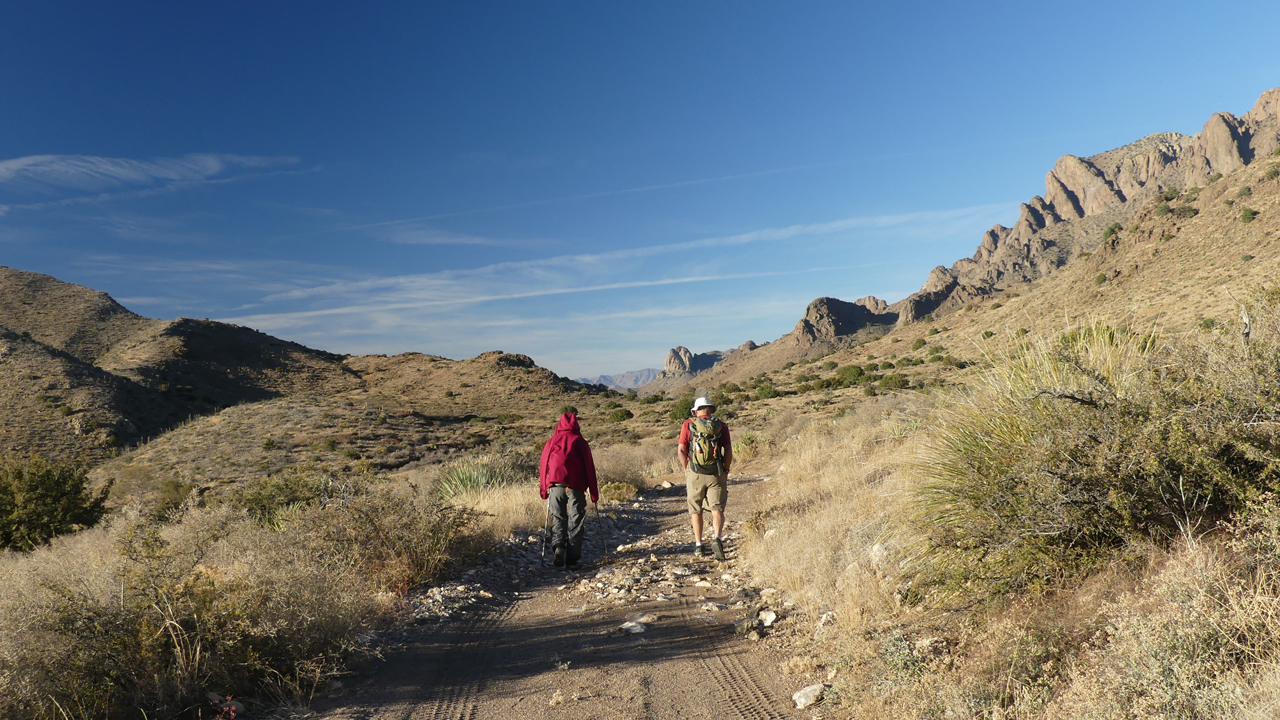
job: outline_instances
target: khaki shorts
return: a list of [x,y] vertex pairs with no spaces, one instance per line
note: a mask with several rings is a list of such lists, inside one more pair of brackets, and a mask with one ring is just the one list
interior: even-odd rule
[[719,476],[700,474],[686,469],[686,489],[689,513],[693,515],[700,514],[705,509],[718,512],[724,512],[728,496],[726,473]]

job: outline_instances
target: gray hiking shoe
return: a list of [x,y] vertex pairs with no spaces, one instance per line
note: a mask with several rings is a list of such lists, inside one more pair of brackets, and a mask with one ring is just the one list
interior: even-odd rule
[[708,553],[705,546],[701,543],[695,543],[694,553],[693,553],[695,557],[706,557]]
[[725,561],[725,555],[721,538],[715,537],[712,541],[712,549],[715,559],[719,561]]

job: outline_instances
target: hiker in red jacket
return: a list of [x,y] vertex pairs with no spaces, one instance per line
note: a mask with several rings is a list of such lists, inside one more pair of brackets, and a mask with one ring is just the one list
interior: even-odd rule
[[549,501],[549,512],[553,520],[551,538],[554,549],[554,566],[577,569],[581,554],[586,514],[585,492],[589,490],[592,503],[598,502],[597,476],[589,445],[581,433],[576,415],[572,413],[564,413],[561,417],[554,433],[544,446],[540,464],[540,485],[541,497]]

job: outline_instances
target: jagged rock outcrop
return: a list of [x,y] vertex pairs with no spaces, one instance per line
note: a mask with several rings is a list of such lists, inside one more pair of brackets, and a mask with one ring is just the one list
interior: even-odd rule
[[1263,93],[1251,111],[1239,118],[1226,111],[1214,114],[1195,137],[1170,132],[1150,135],[1134,143],[1085,158],[1064,154],[1046,175],[1044,196],[1037,196],[1021,206],[1018,220],[1012,227],[996,226],[986,232],[972,257],[959,260],[949,268],[936,268],[920,291],[893,306],[901,323],[913,322],[930,313],[946,312],[989,294],[998,286],[1031,281],[1052,273],[1080,253],[1093,250],[1108,222],[1123,222],[1133,210],[1155,194],[1171,188],[1184,189],[1207,184],[1212,176],[1237,170],[1280,147],[1280,87]]
[[705,353],[694,353],[684,346],[678,346],[669,351],[660,378],[669,378],[696,374],[712,367],[734,351],[712,351]]
[[850,335],[871,326],[892,324],[897,321],[897,313],[883,314],[869,308],[885,307],[885,313],[889,312],[884,302],[872,297],[853,303],[829,297],[824,297],[813,301],[807,308],[805,314],[790,335],[795,341],[810,343],[835,340],[840,337]]

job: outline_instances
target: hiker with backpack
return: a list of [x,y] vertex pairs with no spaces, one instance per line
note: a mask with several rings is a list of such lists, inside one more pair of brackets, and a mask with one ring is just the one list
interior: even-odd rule
[[680,462],[685,471],[688,506],[695,543],[694,555],[704,558],[707,553],[703,543],[703,505],[710,511],[714,536],[711,542],[712,553],[717,560],[725,560],[722,537],[724,522],[724,511],[728,497],[727,483],[732,457],[732,450],[729,427],[714,415],[716,406],[703,396],[695,400],[692,410],[694,417],[685,421],[681,429],[678,448]]
[[572,413],[563,413],[554,432],[544,446],[540,463],[540,496],[548,502],[548,512],[551,522],[551,540],[554,551],[554,566],[577,569],[581,557],[586,515],[586,494],[589,490],[592,504],[598,501],[597,476],[590,448],[582,434],[576,415]]

